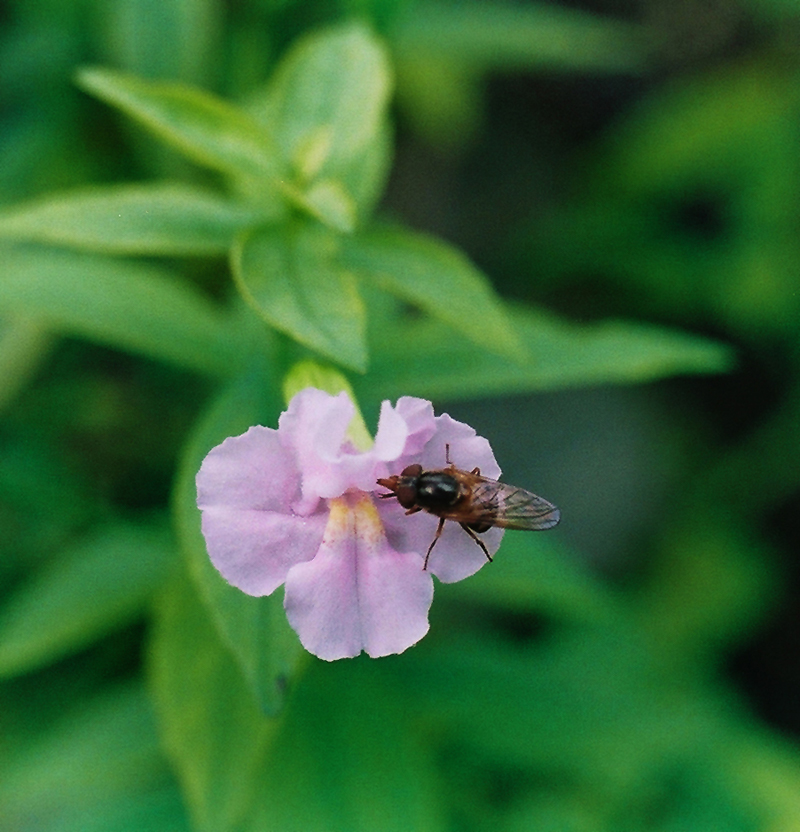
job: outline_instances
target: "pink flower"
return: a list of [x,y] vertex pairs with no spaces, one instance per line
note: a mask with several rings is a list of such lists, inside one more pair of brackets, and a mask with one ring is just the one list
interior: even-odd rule
[[[456,523],[447,523],[430,557],[427,571],[423,571],[423,559],[436,531],[438,518],[423,511],[409,516],[395,499],[376,499],[385,490],[375,480],[400,473],[405,466],[418,462],[426,470],[446,467],[446,444],[457,467],[468,469],[479,466],[484,476],[496,478],[501,474],[488,442],[468,426],[445,415],[435,417],[431,403],[411,396],[400,398],[395,406],[384,400],[373,447],[359,452],[345,436],[356,408],[345,393],[334,396],[310,387],[297,394],[280,418],[278,430],[256,426],[240,436],[229,438],[208,453],[197,476],[198,500],[208,552],[215,567],[228,582],[250,595],[268,595],[285,582],[285,610],[305,649],[326,660],[357,656],[364,649],[372,658],[402,652],[425,636],[433,593],[432,573],[445,582],[458,581],[478,571],[487,561],[483,552]],[[496,552],[503,530],[494,528],[481,535],[490,554]]]

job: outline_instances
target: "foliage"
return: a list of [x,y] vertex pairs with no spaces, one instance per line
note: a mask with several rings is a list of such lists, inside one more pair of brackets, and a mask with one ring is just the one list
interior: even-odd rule
[[[735,5],[750,46],[743,54],[727,17],[706,20],[719,37],[703,54],[669,51],[682,23],[668,2],[644,4],[654,15],[648,26],[550,4],[421,0],[78,1],[8,1],[0,46],[4,78],[0,178],[0,509],[4,530],[0,608],[0,827],[17,832],[337,830],[784,830],[800,825],[800,754],[790,738],[757,716],[729,665],[787,598],[785,523],[800,488],[798,366],[798,64],[790,36],[800,21],[793,3],[761,0]],[[565,535],[508,534],[494,563],[464,584],[437,586],[429,636],[402,656],[323,663],[303,652],[276,596],[252,599],[225,583],[210,564],[200,530],[193,478],[210,447],[256,423],[273,426],[288,396],[307,385],[352,392],[367,420],[354,427],[362,441],[383,399],[415,394],[455,408],[464,400],[488,398],[520,422],[529,417],[520,394],[615,385],[646,385],[691,374],[697,381],[668,381],[666,453],[676,473],[666,502],[603,576]],[[470,256],[440,236],[412,229],[392,178],[415,155],[435,158],[503,228],[486,241],[463,234]],[[588,106],[592,81],[636,91],[582,135],[559,148],[544,124],[528,124],[526,151],[505,136],[491,81],[510,84],[515,115],[528,108],[520,84]],[[504,183],[491,167],[479,191],[466,170],[478,165],[481,141],[494,162],[511,148],[516,207],[501,206]],[[712,375],[734,372],[734,402],[703,411],[698,402],[722,389]],[[559,501],[567,526],[581,523],[565,489]]]

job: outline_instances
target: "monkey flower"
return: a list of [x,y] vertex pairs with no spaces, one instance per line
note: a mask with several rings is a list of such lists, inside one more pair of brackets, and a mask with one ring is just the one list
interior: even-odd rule
[[[488,561],[481,550],[456,523],[447,523],[424,571],[424,557],[436,532],[438,518],[423,511],[408,516],[395,499],[378,499],[386,490],[375,483],[417,462],[426,470],[446,467],[446,447],[458,468],[480,467],[485,477],[498,478],[500,471],[487,440],[477,435],[474,429],[445,415],[435,416],[430,401],[411,397],[382,403],[377,433],[371,449],[358,451],[346,436],[356,408],[346,393],[334,396],[312,387],[296,394],[280,418],[277,430],[256,425],[240,436],[228,438],[208,453],[197,476],[198,505],[202,512],[202,529],[212,563],[228,582],[251,596],[266,596],[285,583],[284,605],[289,622],[307,650],[325,660],[353,657],[365,650],[372,658],[402,652],[425,636],[433,593],[432,573],[445,582],[454,582],[472,575]],[[481,536],[490,554],[498,549],[503,531],[494,527]]]

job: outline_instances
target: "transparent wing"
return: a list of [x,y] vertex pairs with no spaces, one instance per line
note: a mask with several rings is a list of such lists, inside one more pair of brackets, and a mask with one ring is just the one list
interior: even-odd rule
[[475,521],[488,523],[503,528],[523,530],[545,530],[557,525],[560,519],[560,512],[558,508],[546,500],[524,489],[496,481],[476,476],[472,486],[472,510],[470,514],[475,516]]

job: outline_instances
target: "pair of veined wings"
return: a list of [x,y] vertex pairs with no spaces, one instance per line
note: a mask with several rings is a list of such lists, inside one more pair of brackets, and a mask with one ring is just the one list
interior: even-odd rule
[[455,519],[468,524],[480,524],[518,530],[545,530],[556,526],[560,519],[560,511],[556,506],[535,494],[524,489],[457,469],[448,471],[470,489],[470,495],[465,506],[458,512],[459,516]]

